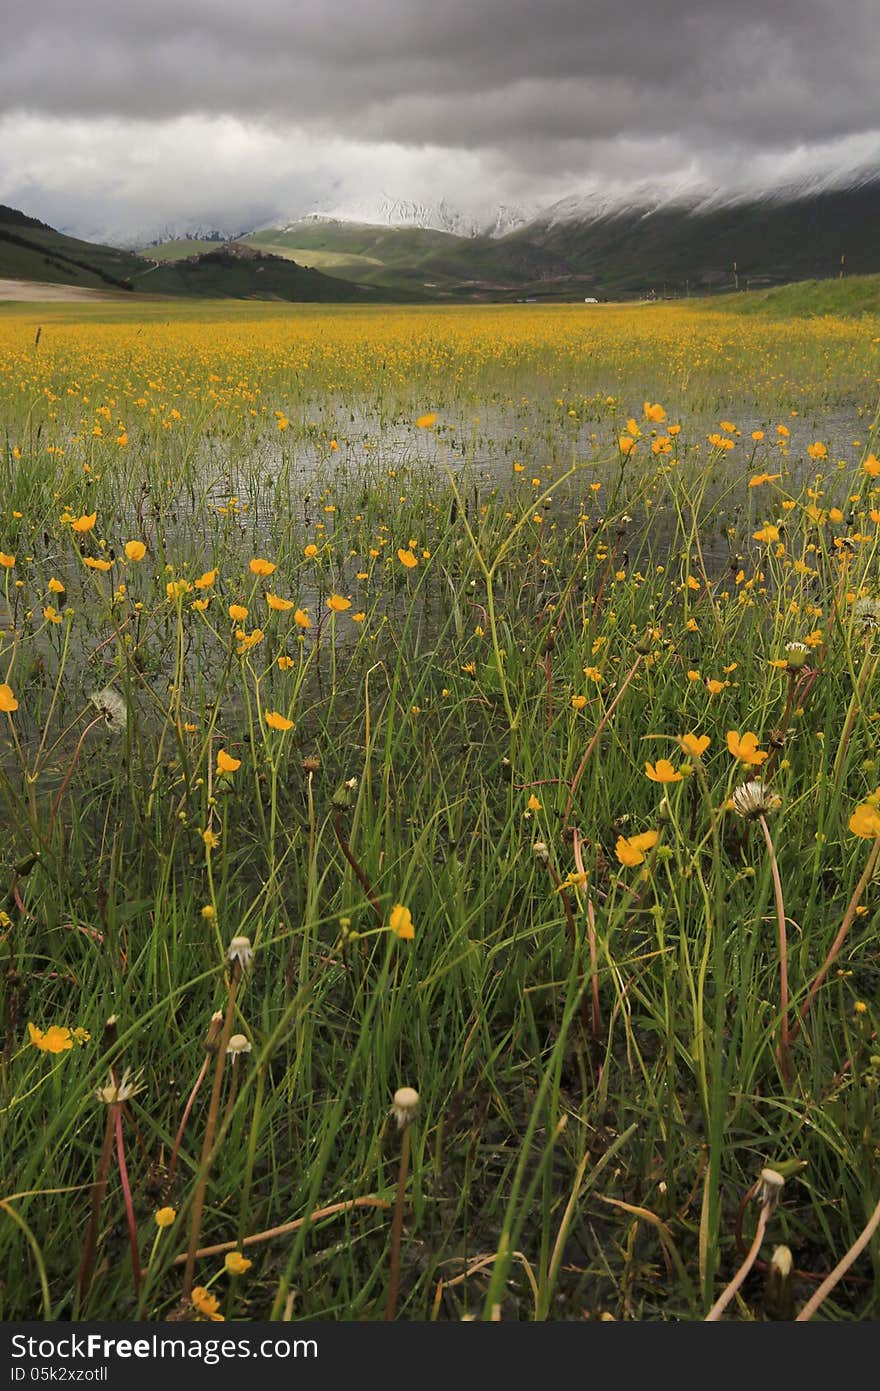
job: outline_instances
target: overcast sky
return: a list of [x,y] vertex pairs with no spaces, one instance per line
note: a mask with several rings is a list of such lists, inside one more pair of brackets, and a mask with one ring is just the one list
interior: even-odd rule
[[877,0],[504,0],[152,0],[11,0],[5,8],[0,56],[0,199],[80,234],[158,235],[168,226],[204,223],[235,231],[320,207],[362,205],[376,195],[449,202],[479,215],[493,202],[533,205],[588,188],[622,188],[644,180],[728,187],[763,186],[880,162],[880,29]]

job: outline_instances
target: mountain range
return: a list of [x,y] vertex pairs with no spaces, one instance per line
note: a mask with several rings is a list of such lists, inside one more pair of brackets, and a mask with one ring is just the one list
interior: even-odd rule
[[428,204],[382,194],[371,201],[326,203],[297,218],[243,233],[210,227],[185,228],[200,235],[175,236],[133,251],[97,245],[65,236],[12,209],[0,209],[0,275],[123,286],[151,293],[297,299],[511,300],[516,299],[569,300],[673,296],[777,285],[796,280],[880,272],[880,171],[871,168],[848,175],[846,181],[822,179],[758,194],[656,182],[620,192],[597,189],[568,197],[539,210],[511,207],[486,208],[479,216],[461,213],[444,199]]

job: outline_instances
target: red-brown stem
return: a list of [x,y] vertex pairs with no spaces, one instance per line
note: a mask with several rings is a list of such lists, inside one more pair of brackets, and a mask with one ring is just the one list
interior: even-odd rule
[[[364,1196],[336,1203],[324,1208],[312,1211],[309,1215],[242,1238],[201,1248],[196,1253],[196,1258],[203,1258],[254,1245],[297,1231],[307,1223],[316,1222],[358,1208],[372,1208],[386,1210],[392,1205],[383,1199],[372,1196]],[[187,1253],[182,1253],[174,1258],[173,1265],[183,1265],[187,1259]]]
[[401,1237],[406,1184],[408,1173],[410,1153],[410,1125],[405,1125],[403,1132],[400,1165],[396,1198],[392,1221],[391,1244],[391,1259],[385,1321],[391,1321],[395,1318],[399,1286]]
[[794,1022],[789,1037],[789,1042],[793,1043],[799,1033],[804,1020],[833,963],[840,951],[851,927],[865,890],[873,874],[880,852],[880,838],[876,838],[864,870],[857,884],[837,934],[823,964],[813,982]]
[[612,549],[608,556],[603,577],[596,595],[594,602],[592,617],[594,621],[598,613],[602,597],[610,574],[616,563],[617,553],[619,549],[622,535],[618,534],[616,538]]
[[104,716],[100,714],[86,726],[77,744],[70,766],[54,801],[51,811],[48,826],[47,837],[51,833],[59,808],[72,777],[84,744],[85,739],[90,730],[103,721]]
[[585,752],[571,784],[563,818],[563,830],[567,827],[569,817],[571,812],[578,787],[590,758],[604,729],[634,676],[642,660],[640,653],[627,674],[614,699],[602,718]]
[[241,970],[240,961],[236,960],[233,964],[222,1034],[218,1046],[213,1084],[200,1161],[198,1178],[193,1200],[189,1243],[183,1281],[183,1298],[188,1299],[191,1293],[194,1273],[195,1255],[198,1245],[217,1122],[227,1046],[232,1029],[237,988]]
[[761,814],[759,819],[770,861],[773,880],[776,907],[780,982],[780,1007],[781,1017],[778,1056],[783,1080],[787,1086],[790,1079],[789,1058],[789,1032],[788,1021],[789,1003],[786,920],[781,880],[772,840],[765,816]]
[[113,1107],[115,1114],[115,1131],[117,1158],[124,1201],[132,1261],[135,1295],[139,1296],[142,1276],[138,1246],[137,1228],[130,1185],[125,1158],[122,1122],[122,1106],[118,1104]]
[[832,1289],[838,1284],[850,1267],[868,1244],[880,1224],[880,1203],[879,1201],[868,1222],[857,1240],[849,1249],[814,1293],[796,1317],[795,1321],[808,1321],[818,1309]]
[[97,1177],[92,1192],[90,1217],[77,1278],[78,1294],[80,1301],[88,1289],[93,1268],[101,1210],[106,1191],[113,1145],[115,1125],[113,1112],[114,1108],[112,1103],[108,1108],[103,1145],[98,1167]]
[[[592,1032],[594,1040],[598,1043],[601,1033],[601,1018],[598,985],[598,971],[595,920],[595,911],[591,896],[587,895],[587,930],[591,969],[591,994]],[[573,829],[573,856],[577,872],[581,874],[585,873],[582,856],[579,830]]]
[[747,1255],[736,1273],[712,1307],[705,1321],[719,1321],[722,1313],[737,1293],[755,1262],[763,1239],[771,1207],[770,1203],[763,1203],[760,1210],[755,1236]]
[[225,1131],[229,1123],[237,1092],[239,1071],[239,1067],[235,1058],[233,1058],[232,1069],[232,1078],[225,1108],[222,1126]]
[[341,850],[345,858],[354,871],[372,906],[380,927],[384,925],[384,915],[378,898],[368,877],[359,864],[349,846],[342,829],[342,812],[338,811],[334,817],[333,822],[334,831]]
[[545,650],[545,658],[544,662],[546,693],[546,722],[548,730],[552,725],[554,713],[553,704],[552,679],[552,663],[550,646],[548,645]]
[[172,1182],[180,1149],[188,1119],[196,1097],[208,1070],[211,1055],[206,1055],[199,1073],[187,1101],[175,1139],[168,1171],[168,1183]]
[[[577,928],[567,888],[559,878],[548,857],[547,867],[551,880],[563,903],[569,933],[571,941],[573,958],[577,965],[579,983],[583,990],[583,973],[577,958]],[[585,1033],[588,1029],[588,1013],[586,997],[582,992],[581,1003],[582,1020]]]

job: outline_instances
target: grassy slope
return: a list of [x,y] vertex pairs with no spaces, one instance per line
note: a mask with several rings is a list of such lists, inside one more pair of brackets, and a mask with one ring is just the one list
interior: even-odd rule
[[383,296],[378,290],[358,285],[338,277],[332,277],[275,256],[242,259],[219,248],[198,257],[194,263],[187,260],[172,261],[154,270],[141,282],[144,289],[157,294],[193,295],[209,298],[225,297],[292,300],[306,302],[374,302]]
[[306,220],[285,229],[265,229],[242,239],[246,242],[278,254],[288,254],[305,263],[307,255],[326,259],[310,261],[331,274],[355,275],[360,282],[438,296],[490,296],[494,298],[518,297],[532,291],[545,294],[559,293],[568,298],[579,298],[579,288],[593,284],[591,275],[572,272],[571,267],[553,251],[544,250],[525,240],[462,237],[432,229],[385,227],[363,224]]
[[810,280],[729,297],[713,305],[737,314],[795,318],[834,315],[840,317],[859,317],[865,315],[880,315],[880,274],[841,279]]
[[80,285],[96,288],[121,287],[146,267],[139,257],[129,252],[72,238],[10,208],[0,207],[0,276]]

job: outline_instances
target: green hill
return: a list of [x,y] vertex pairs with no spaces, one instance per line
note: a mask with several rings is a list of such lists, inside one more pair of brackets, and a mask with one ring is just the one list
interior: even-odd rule
[[148,267],[137,256],[129,252],[72,238],[15,209],[0,205],[0,277],[76,285],[92,288],[131,290],[135,277]]
[[188,257],[159,262],[140,281],[140,288],[153,294],[194,296],[212,298],[276,299],[303,302],[378,302],[389,297],[374,287],[361,285],[302,266],[295,262],[240,243],[229,243]]
[[[170,256],[142,255],[73,238],[15,209],[0,205],[0,278],[35,281],[150,295],[283,300],[302,302],[374,302],[389,298],[389,292],[301,266],[291,258],[272,255],[258,247],[212,241],[175,243]],[[392,298],[406,298],[398,292]]]
[[880,274],[875,275],[803,281],[762,291],[755,291],[727,296],[711,302],[711,307],[743,315],[755,315],[778,318],[797,318],[830,315],[845,317],[880,316]]
[[390,227],[314,218],[277,228],[264,229],[241,238],[243,242],[324,270],[329,275],[357,278],[357,282],[391,290],[404,291],[423,299],[480,299],[505,300],[540,293],[541,298],[578,298],[591,291],[593,276],[580,274],[553,252],[508,238],[468,237],[417,227]]

